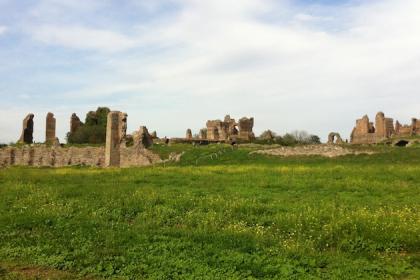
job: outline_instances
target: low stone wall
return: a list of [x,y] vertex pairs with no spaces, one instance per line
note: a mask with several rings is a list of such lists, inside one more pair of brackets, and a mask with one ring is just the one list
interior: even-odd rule
[[382,137],[378,137],[375,133],[369,133],[369,134],[354,136],[351,141],[352,144],[375,144],[380,142],[386,139],[387,138]]
[[[105,147],[54,147],[43,145],[37,145],[35,146],[10,147],[0,148],[0,167],[13,166],[57,167],[74,166],[81,165],[86,166],[105,167]],[[145,149],[138,149],[134,147],[121,148],[121,167],[140,166],[150,165],[161,161],[159,156]]]
[[154,153],[149,150],[142,148],[137,148],[133,146],[134,147],[124,147],[120,148],[120,167],[126,167],[145,166],[150,165],[161,162],[160,156]]
[[260,150],[249,153],[252,154],[260,154],[267,155],[288,157],[293,156],[318,156],[329,157],[329,158],[342,156],[350,154],[356,154],[354,155],[363,154],[372,154],[375,152],[366,150],[362,151],[355,150],[340,146],[336,145],[327,145],[313,145],[290,147],[281,147],[270,149]]

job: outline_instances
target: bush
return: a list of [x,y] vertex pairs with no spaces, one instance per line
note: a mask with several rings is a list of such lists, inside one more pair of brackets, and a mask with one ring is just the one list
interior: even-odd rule
[[282,137],[282,145],[287,146],[292,146],[298,144],[298,142],[296,138],[293,134],[287,133]]
[[321,144],[321,141],[319,136],[315,135],[310,135],[309,141],[310,139],[310,144]]
[[82,126],[73,134],[68,133],[67,138],[67,142],[71,144],[100,144],[105,143],[106,139],[106,127],[102,127],[98,125],[91,126],[87,126],[85,125],[83,126]]

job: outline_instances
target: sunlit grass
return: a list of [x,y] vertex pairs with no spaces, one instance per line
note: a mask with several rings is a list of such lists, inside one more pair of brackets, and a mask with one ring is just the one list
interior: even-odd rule
[[[207,147],[185,147],[187,151],[181,162],[144,168],[114,169],[79,168],[48,169],[14,168],[0,170],[0,260],[70,271],[79,275],[85,274],[122,279],[243,279],[247,278],[284,279],[319,278],[336,279],[385,278],[419,279],[420,247],[420,152],[419,148],[393,149],[380,147],[375,155],[348,156],[332,159],[316,157],[283,158],[249,155],[249,149],[229,150],[223,146],[214,145]],[[175,147],[165,147],[165,153],[181,151],[182,144]],[[225,148],[217,158],[206,157]]]

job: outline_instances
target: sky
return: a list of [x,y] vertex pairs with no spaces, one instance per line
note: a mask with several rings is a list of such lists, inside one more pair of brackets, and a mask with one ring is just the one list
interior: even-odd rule
[[420,1],[412,0],[152,0],[0,0],[0,143],[8,143],[19,139],[23,118],[29,113],[35,113],[34,141],[45,141],[45,119],[48,112],[53,112],[57,119],[57,135],[63,142],[69,129],[70,115],[75,112],[83,120],[88,111],[104,106],[128,113],[128,134],[143,124],[160,136],[183,137],[188,127],[195,133],[210,119],[222,119],[227,113],[237,119],[246,116],[255,118],[254,131],[258,134],[267,129],[283,134],[295,130],[305,130],[325,140],[329,132],[336,131],[348,139],[357,118],[367,114],[373,119],[378,110],[406,124],[413,117],[420,117]]

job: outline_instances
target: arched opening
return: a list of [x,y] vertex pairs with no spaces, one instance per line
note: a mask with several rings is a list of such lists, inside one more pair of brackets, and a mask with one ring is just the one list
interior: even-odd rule
[[333,132],[329,134],[328,139],[328,143],[331,144],[342,144],[344,143],[339,133],[337,133]]
[[409,141],[405,140],[399,140],[396,144],[395,142],[395,146],[400,147],[406,147],[409,143]]

